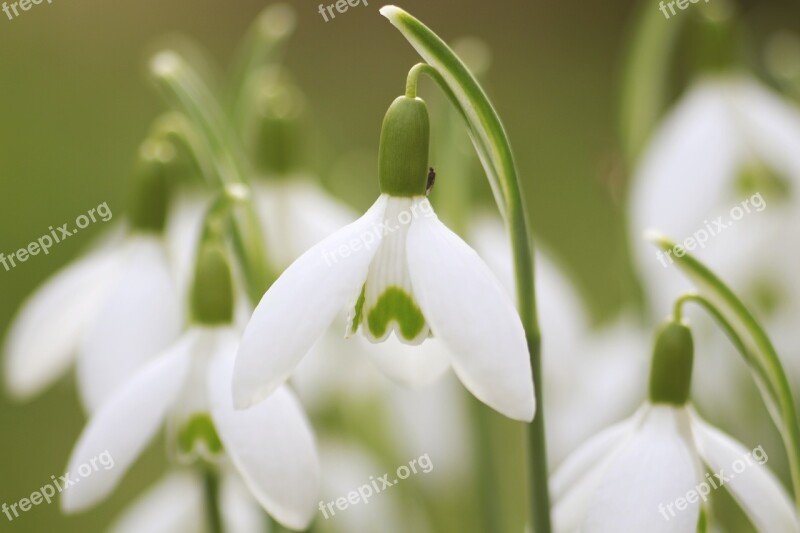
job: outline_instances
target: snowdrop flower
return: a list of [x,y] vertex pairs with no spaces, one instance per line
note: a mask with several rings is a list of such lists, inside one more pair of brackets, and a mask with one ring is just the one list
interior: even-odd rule
[[318,485],[318,462],[312,431],[299,403],[287,388],[281,387],[257,407],[244,411],[234,410],[230,387],[239,335],[233,326],[234,304],[231,271],[221,237],[212,235],[201,242],[191,294],[192,325],[177,342],[138,372],[105,403],[91,419],[71,455],[69,472],[105,450],[115,459],[115,467],[95,474],[63,494],[62,507],[67,512],[79,511],[94,505],[109,494],[166,420],[181,460],[214,462],[223,450],[258,502],[277,520],[291,528],[305,529],[313,515]]
[[162,143],[146,143],[142,149],[142,169],[129,223],[122,238],[115,236],[84,258],[58,272],[26,300],[11,323],[3,351],[8,391],[20,399],[27,399],[39,393],[59,377],[76,359],[80,395],[88,411],[93,411],[134,371],[176,339],[182,326],[182,315],[175,281],[171,272],[161,233],[166,213],[163,167],[172,156],[169,146]]
[[[641,239],[641,232],[655,226],[682,240],[702,230],[709,235],[705,242],[697,246],[693,253],[727,277],[742,277],[741,269],[748,261],[779,242],[771,237],[797,209],[795,185],[800,183],[800,110],[753,79],[739,75],[704,79],[694,85],[667,116],[654,135],[637,168],[630,199],[632,241],[644,276],[655,298],[656,309],[663,309],[684,286],[677,282],[667,283],[658,273],[656,255]],[[761,193],[760,202],[750,208],[754,213],[732,226],[729,211],[755,193]],[[746,278],[755,274],[747,268]]]
[[[800,223],[797,189],[800,184],[800,112],[795,105],[748,76],[730,76],[702,79],[685,94],[656,131],[637,169],[630,197],[631,241],[654,312],[660,314],[668,308],[674,296],[692,287],[682,276],[664,276],[657,253],[640,238],[646,228],[657,227],[681,240],[694,239],[693,253],[745,296],[766,323],[793,381],[800,384],[800,367],[796,358],[784,356],[800,349],[796,326],[800,303],[800,283],[796,274],[798,257],[795,248],[784,244],[795,239]],[[716,330],[698,335],[697,343],[710,353],[701,360],[696,399],[705,412],[732,429],[742,432],[751,431],[755,421],[741,416],[743,406],[757,394],[743,364],[731,363],[728,339]],[[740,382],[745,387],[733,401],[722,401],[716,392],[721,383]],[[736,221],[731,216],[740,214],[745,201],[749,210]]]
[[[779,481],[764,465],[768,458],[762,446],[751,451],[702,420],[688,402],[693,358],[693,342],[689,328],[682,323],[672,321],[661,328],[656,341],[651,371],[650,398],[632,418],[602,431],[567,459],[553,476],[551,487],[554,504],[553,517],[557,532],[608,532],[631,531],[666,532],[696,532],[701,510],[712,490],[727,489],[758,531],[800,532],[800,523],[791,501]],[[711,470],[706,474],[703,465]]]
[[368,340],[379,343],[392,335],[405,344],[418,345],[433,335],[447,348],[451,365],[466,388],[482,401],[510,418],[530,421],[535,413],[531,369],[524,331],[513,303],[492,273],[471,248],[439,221],[426,198],[428,183],[428,115],[423,100],[403,96],[395,100],[386,114],[381,137],[379,173],[382,194],[364,216],[316,245],[294,262],[265,294],[246,329],[238,355],[234,375],[235,405],[242,408],[258,403],[280,385],[345,306],[349,307],[348,335],[361,330]]

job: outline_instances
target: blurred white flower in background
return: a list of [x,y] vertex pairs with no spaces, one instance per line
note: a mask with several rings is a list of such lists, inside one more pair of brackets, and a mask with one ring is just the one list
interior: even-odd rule
[[318,489],[319,468],[312,431],[299,404],[291,392],[283,386],[258,406],[244,411],[234,410],[230,390],[234,358],[238,343],[238,333],[230,327],[197,327],[187,331],[180,340],[130,379],[91,419],[71,455],[69,472],[106,450],[115,460],[114,468],[97,472],[63,494],[62,507],[66,512],[76,512],[87,508],[107,497],[165,421],[170,420],[175,433],[178,447],[188,459],[197,454],[209,461],[222,449],[240,474],[255,498],[278,521],[296,529],[304,529],[313,517]]
[[4,347],[6,387],[16,398],[27,399],[38,394],[64,373],[77,360],[78,389],[87,411],[93,411],[136,370],[176,339],[182,327],[182,312],[176,284],[161,237],[156,234],[131,232],[124,237],[115,236],[83,258],[57,272],[26,300],[11,323]]
[[[688,89],[655,131],[635,173],[629,198],[631,242],[653,316],[669,314],[672,301],[691,287],[686,279],[661,264],[655,249],[641,237],[645,229],[657,228],[680,243],[702,231],[709,235],[707,241],[690,252],[716,272],[720,278],[740,292],[764,324],[794,384],[800,384],[800,365],[795,355],[800,348],[796,317],[800,316],[800,251],[795,245],[800,223],[800,111],[793,103],[745,74],[703,78]],[[706,412],[737,433],[751,432],[753,419],[768,422],[767,417],[740,416],[758,395],[734,349],[718,329],[698,328],[696,340],[704,355],[697,360],[696,399]],[[735,387],[741,392],[733,399],[716,393],[720,386]],[[731,213],[749,200],[750,212],[733,221]],[[696,309],[689,309],[688,316],[695,316]],[[704,318],[698,324],[709,324]]]

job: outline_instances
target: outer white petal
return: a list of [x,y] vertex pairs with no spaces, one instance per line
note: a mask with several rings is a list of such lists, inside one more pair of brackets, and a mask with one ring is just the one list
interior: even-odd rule
[[393,334],[381,343],[371,343],[365,350],[379,369],[388,377],[402,386],[411,387],[425,386],[438,379],[450,366],[450,357],[445,347],[437,339],[428,339],[423,344],[414,346],[401,342]]
[[299,403],[287,388],[281,387],[259,404],[245,410],[234,410],[230,388],[234,369],[235,338],[222,343],[220,351],[210,365],[208,377],[212,416],[226,451],[253,494],[262,506],[279,522],[294,529],[305,529],[311,521],[315,513],[319,490],[319,464],[312,431]]
[[304,176],[296,176],[268,183],[257,181],[253,184],[254,197],[257,203],[271,261],[283,270],[307,250],[338,230],[357,219],[357,214],[328,194],[312,180]]
[[697,448],[703,460],[714,473],[724,469],[724,476],[731,478],[724,485],[746,513],[758,531],[773,532],[800,532],[800,522],[791,500],[781,483],[765,465],[768,458],[762,447],[755,458],[753,453],[727,435],[707,424],[692,411],[691,418],[693,431]]
[[92,417],[73,450],[69,462],[68,471],[73,478],[79,473],[81,465],[97,463],[97,457],[107,452],[113,459],[113,468],[95,470],[88,476],[80,479],[79,483],[65,489],[62,498],[62,507],[65,512],[77,512],[90,507],[109,495],[147,444],[159,430],[168,410],[177,396],[188,372],[196,336],[190,333],[181,338],[173,347],[143,368],[112,396]]
[[131,504],[109,529],[109,533],[203,533],[205,529],[205,519],[204,498],[201,480],[195,475],[188,472],[176,472],[168,475]]
[[411,222],[407,238],[407,254],[410,274],[416,298],[435,337],[441,340],[450,352],[452,365],[461,382],[479,399],[510,418],[526,421],[532,420],[535,409],[531,368],[524,330],[514,305],[501,285],[475,251],[439,221],[434,213]]
[[132,236],[127,244],[123,270],[108,294],[106,300],[88,331],[78,359],[78,378],[81,395],[87,409],[92,412],[137,370],[171,344],[180,335],[183,314],[176,284],[169,268],[163,246],[159,239],[149,236]]
[[87,324],[96,314],[103,301],[109,281],[113,279],[119,257],[109,250],[100,250],[59,271],[25,301],[10,326],[3,349],[7,390],[18,399],[27,399],[39,393],[61,375],[73,361]]
[[[684,409],[654,404],[646,414],[639,428],[608,465],[591,501],[582,530],[588,533],[603,532],[615,533],[639,531],[651,533],[695,533],[699,515],[699,502],[689,503],[685,509],[675,511],[674,517],[669,513],[668,506],[694,489],[701,475],[699,461],[693,445],[688,412]],[[660,504],[664,509],[663,514],[659,509]]]
[[380,228],[386,204],[386,196],[382,195],[364,216],[313,247],[291,265],[266,293],[258,305],[245,331],[236,362],[234,377],[234,395],[237,408],[248,407],[263,399],[284,382],[298,363],[348,303],[354,303],[365,280],[369,265],[381,239]]
[[258,503],[254,498],[245,484],[235,471],[225,473],[222,477],[220,487],[220,510],[226,531],[241,533],[263,533],[267,532],[266,516]]
[[593,468],[599,464],[618,446],[623,443],[626,436],[635,429],[642,414],[642,409],[635,415],[629,419],[611,426],[603,430],[589,439],[566,459],[551,476],[550,485],[550,490],[553,500],[557,501],[589,472]]

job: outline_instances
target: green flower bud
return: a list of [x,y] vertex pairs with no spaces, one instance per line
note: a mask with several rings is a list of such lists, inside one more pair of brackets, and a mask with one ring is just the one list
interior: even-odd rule
[[682,405],[686,403],[690,394],[693,360],[693,340],[690,328],[679,321],[671,320],[661,326],[657,334],[653,355],[650,379],[650,402],[655,403],[665,403],[677,405]]
[[226,251],[223,244],[215,239],[209,239],[201,242],[197,257],[193,283],[191,288],[190,301],[192,317],[197,323],[208,325],[228,324],[232,322],[234,302],[233,287],[231,268]]
[[384,118],[381,134],[379,154],[379,172],[381,192],[394,196],[424,196],[426,192],[428,171],[429,133],[429,119],[425,102],[421,99],[402,96],[394,100]]
[[304,150],[305,131],[307,127],[305,112],[306,107],[305,98],[285,72],[277,68],[269,68],[253,77],[250,83],[253,101],[252,112],[245,120],[245,139],[257,169],[262,173],[272,177],[286,176],[300,166]]
[[169,167],[175,156],[175,149],[171,143],[164,141],[152,141],[147,141],[142,145],[134,175],[134,181],[129,203],[129,218],[133,229],[144,232],[153,232],[160,233],[165,225],[171,189],[170,171]]

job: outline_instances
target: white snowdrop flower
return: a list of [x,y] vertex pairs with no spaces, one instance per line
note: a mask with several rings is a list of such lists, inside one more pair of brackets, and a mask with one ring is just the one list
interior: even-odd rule
[[693,358],[693,344],[689,328],[678,322],[669,322],[660,331],[655,345],[650,384],[650,398],[632,418],[606,429],[588,441],[562,464],[552,477],[553,519],[557,532],[609,532],[632,531],[695,533],[702,508],[712,490],[728,490],[758,531],[800,532],[800,524],[791,500],[779,481],[765,465],[768,458],[762,446],[751,451],[702,420],[688,402]]
[[[655,300],[656,309],[664,309],[676,293],[685,287],[681,280],[667,281],[660,275],[655,252],[640,239],[644,230],[655,227],[681,240],[691,237],[705,242],[695,243],[692,252],[726,277],[753,279],[755,273],[746,263],[779,244],[776,233],[789,221],[796,225],[797,197],[795,191],[800,181],[800,110],[794,105],[746,75],[729,76],[702,79],[694,85],[669,113],[654,134],[636,170],[630,197],[631,239],[642,273]],[[732,221],[731,211],[748,199],[746,220]]]
[[142,156],[143,167],[128,223],[121,238],[116,235],[101,247],[55,274],[25,301],[11,323],[3,351],[8,389],[18,398],[27,399],[36,395],[62,375],[77,358],[77,371],[80,395],[87,410],[92,412],[133,372],[175,340],[182,329],[182,312],[176,283],[162,236],[166,211],[162,153],[145,143]]
[[[796,334],[796,318],[800,310],[800,279],[796,274],[799,256],[796,247],[785,245],[794,240],[800,227],[798,187],[800,183],[800,109],[747,75],[706,78],[694,84],[667,115],[654,134],[637,169],[630,196],[631,244],[655,314],[665,313],[675,295],[692,288],[683,276],[665,275],[661,262],[670,267],[668,256],[654,250],[641,238],[644,229],[657,227],[671,235],[740,292],[762,318],[794,383],[800,383],[800,364],[790,355],[800,350],[800,339]],[[730,346],[725,336],[715,330],[698,335],[697,343],[711,353],[700,360],[696,400],[705,413],[726,421],[728,429],[750,431],[754,421],[739,416],[747,400],[757,394],[741,364],[730,363]],[[722,383],[740,382],[746,389],[735,398],[725,401],[715,392]]]
[[382,194],[365,215],[310,249],[289,267],[262,298],[245,332],[233,376],[236,407],[244,408],[260,401],[286,380],[303,357],[345,306],[349,306],[348,335],[360,330],[369,341],[380,342],[392,335],[404,344],[419,345],[432,335],[447,348],[450,364],[464,385],[479,399],[510,418],[531,421],[535,410],[530,362],[523,328],[514,304],[487,266],[468,245],[439,221],[426,197],[428,167],[428,118],[424,102],[417,98],[400,97],[392,104],[385,119],[381,138],[380,177]]
[[189,330],[176,344],[143,368],[97,411],[85,429],[71,455],[68,471],[76,471],[77,467],[106,450],[115,460],[114,468],[96,472],[63,493],[62,506],[66,512],[77,512],[90,507],[108,496],[167,419],[174,418],[178,444],[184,454],[197,453],[212,457],[223,449],[259,503],[279,521],[292,528],[303,530],[311,520],[316,503],[318,476],[318,463],[311,428],[293,394],[283,386],[258,406],[245,411],[234,410],[230,390],[234,358],[238,343],[238,333],[229,327],[196,326]]
[[281,387],[256,407],[245,411],[234,410],[231,386],[234,362],[240,335],[233,325],[235,311],[233,278],[223,234],[224,226],[215,216],[225,216],[212,209],[198,250],[195,273],[189,296],[192,325],[177,342],[132,377],[93,415],[72,453],[68,472],[105,450],[114,458],[114,468],[95,473],[64,493],[62,508],[68,512],[81,511],[99,502],[111,492],[145,447],[166,421],[178,461],[187,463],[230,461],[254,497],[276,520],[294,529],[305,529],[313,517],[319,481],[319,467],[312,431],[299,403],[286,387]]

